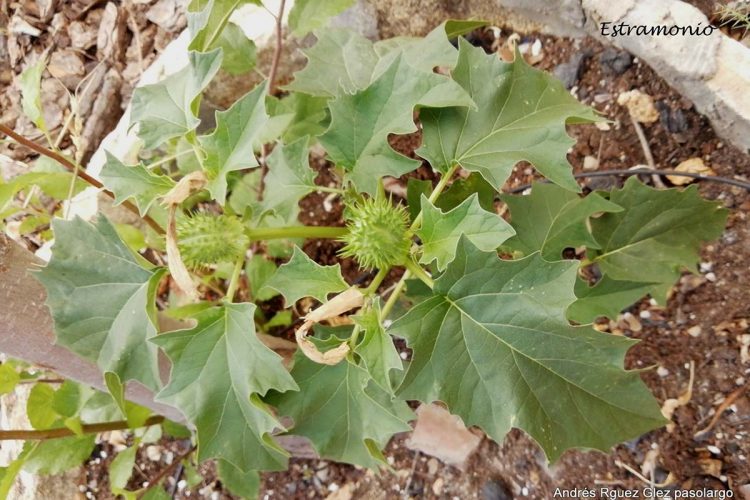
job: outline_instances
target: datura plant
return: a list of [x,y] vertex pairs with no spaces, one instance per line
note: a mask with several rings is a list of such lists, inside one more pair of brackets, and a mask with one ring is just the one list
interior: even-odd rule
[[[408,431],[414,416],[408,402],[442,402],[450,412],[500,442],[512,427],[528,432],[552,462],[572,447],[605,450],[665,424],[660,408],[637,372],[624,369],[624,357],[634,340],[597,331],[590,323],[601,317],[613,317],[646,295],[663,303],[682,272],[696,269],[701,244],[721,235],[727,212],[716,203],[702,199],[695,187],[656,190],[631,177],[622,187],[583,195],[565,155],[573,143],[565,126],[603,120],[551,76],[528,65],[519,54],[508,63],[461,37],[483,23],[463,21],[444,22],[423,38],[399,38],[374,42],[344,29],[321,29],[304,53],[309,61],[277,90],[273,82],[261,82],[205,126],[197,116],[203,91],[228,61],[236,61],[235,45],[223,43],[229,7],[205,1],[188,13],[191,42],[188,66],[160,82],[135,89],[130,116],[150,164],[108,157],[100,178],[117,203],[130,203],[149,224],[125,230],[102,213],[90,221],[54,219],[52,259],[34,275],[45,286],[58,344],[99,365],[121,418],[143,426],[150,412],[125,401],[122,388],[135,382],[154,391],[158,402],[178,409],[193,440],[198,460],[216,459],[224,484],[245,494],[257,485],[257,471],[285,470],[289,457],[281,435],[304,436],[322,458],[373,468],[385,465],[381,451],[395,433]],[[301,225],[299,202],[312,193],[344,208],[338,226]],[[520,161],[529,162],[543,178],[525,194],[503,194],[502,187]],[[40,425],[82,425],[91,413],[87,399],[72,410],[54,415]],[[388,138],[421,130],[421,145],[411,157],[395,151]],[[346,276],[329,251],[324,265],[314,260],[316,244],[328,239],[340,259],[351,259]],[[286,361],[276,351],[281,332],[300,346]],[[168,381],[160,377],[159,358],[164,353],[171,363]],[[406,192],[383,188],[395,178],[408,180]],[[183,321],[182,327],[160,328],[162,316]],[[428,181],[407,175],[419,168]],[[311,153],[328,161],[309,164]],[[67,438],[76,446],[85,434]]]

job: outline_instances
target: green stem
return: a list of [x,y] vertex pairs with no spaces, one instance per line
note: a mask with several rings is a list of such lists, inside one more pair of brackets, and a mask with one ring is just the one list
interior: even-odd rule
[[193,152],[195,151],[186,149],[179,152],[164,157],[145,166],[146,169],[150,170],[156,167],[174,160],[189,153]]
[[[0,441],[7,440],[43,440],[60,438],[76,435],[70,428],[65,427],[63,428],[57,428],[38,430],[0,430]],[[96,424],[82,424],[82,430],[84,434],[95,434],[108,431],[129,429],[134,428],[126,421],[116,421]],[[159,424],[164,421],[164,416],[151,416],[144,422],[143,427]]]
[[415,276],[432,289],[434,286],[434,280],[426,273],[422,267],[411,259],[406,259],[405,266],[408,271]]
[[381,322],[387,318],[403,290],[405,288],[406,280],[410,278],[412,273],[407,269],[403,274],[401,279],[396,286],[386,302],[381,311]]
[[245,257],[244,252],[237,260],[235,264],[228,288],[226,294],[224,298],[227,302],[233,302],[234,297],[240,281],[241,272],[245,261]]
[[387,275],[390,269],[391,268],[383,268],[385,269],[380,269],[369,286],[362,292],[365,295],[370,295],[375,293],[380,285]]
[[289,226],[291,227],[269,228],[258,228],[248,229],[246,232],[251,241],[294,238],[337,238],[346,234],[348,230],[344,227],[312,226]]
[[[445,188],[450,180],[458,169],[460,168],[460,164],[454,163],[442,177],[430,195],[428,199],[430,203],[434,203]],[[413,231],[417,229],[421,224],[423,217],[421,209],[419,213],[413,222],[410,228]]]

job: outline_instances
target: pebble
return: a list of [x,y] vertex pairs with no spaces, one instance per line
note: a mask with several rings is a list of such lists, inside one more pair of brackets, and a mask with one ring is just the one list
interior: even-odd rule
[[709,445],[705,447],[708,451],[715,455],[721,455],[721,451],[717,446],[713,445]]
[[657,374],[661,377],[663,378],[669,375],[669,370],[662,366],[659,366],[657,369]]
[[592,156],[585,156],[583,162],[583,170],[590,171],[597,170],[599,166],[599,161],[596,157]]
[[154,445],[146,447],[146,455],[149,460],[156,462],[160,461],[162,456],[161,447],[159,446]]
[[444,485],[444,480],[443,478],[439,478],[433,483],[432,487],[432,491],[436,496],[440,496],[442,493]]
[[323,482],[324,482],[328,479],[329,473],[329,469],[326,467],[321,469],[316,472],[316,476]]
[[439,464],[436,458],[431,458],[427,463],[428,474],[433,475],[436,473],[439,467]]
[[691,336],[694,337],[698,337],[701,335],[702,331],[702,327],[698,325],[697,325],[687,329],[687,333]]
[[620,51],[613,48],[607,48],[599,55],[599,61],[602,67],[602,71],[606,74],[620,75],[626,71],[634,62],[631,54],[625,51]]
[[584,62],[591,56],[586,52],[577,52],[566,62],[557,65],[553,71],[554,76],[562,82],[566,89],[571,90],[577,83],[582,73]]
[[717,278],[714,272],[709,272],[705,274],[705,278],[709,281],[711,282],[715,282]]

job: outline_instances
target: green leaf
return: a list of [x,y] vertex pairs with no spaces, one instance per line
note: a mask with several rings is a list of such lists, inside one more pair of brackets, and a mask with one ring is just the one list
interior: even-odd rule
[[423,194],[421,201],[423,220],[422,227],[416,232],[423,244],[422,249],[423,253],[420,262],[428,265],[436,259],[438,269],[442,271],[454,259],[457,246],[462,235],[466,236],[478,249],[485,251],[494,251],[506,240],[514,235],[515,231],[504,219],[493,212],[486,211],[479,205],[478,194],[473,194],[457,207],[445,213],[435,207]]
[[0,395],[7,394],[13,392],[16,386],[20,380],[20,376],[17,370],[12,366],[6,363],[2,363],[0,366]]
[[213,50],[220,44],[220,40],[229,25],[229,19],[234,10],[239,6],[246,3],[259,3],[253,0],[192,0],[188,6],[187,14],[188,31],[192,39],[187,50],[205,52]]
[[449,20],[445,22],[445,31],[448,38],[454,38],[471,32],[479,28],[489,25],[490,21],[476,20]]
[[572,192],[552,184],[534,183],[530,196],[515,196],[505,195],[501,198],[509,207],[511,214],[511,224],[516,231],[516,236],[508,240],[504,246],[527,255],[540,250],[545,259],[552,261],[562,259],[562,251],[566,248],[584,246],[593,250],[600,247],[591,234],[589,218],[598,213],[623,211],[621,207],[607,200],[595,192],[583,198]]
[[263,132],[268,119],[265,109],[266,84],[261,84],[238,100],[227,110],[216,113],[216,128],[212,134],[200,137],[200,142],[206,153],[204,164],[209,180],[208,189],[213,197],[223,205],[226,199],[227,183],[226,177],[230,172],[258,166],[253,150],[260,147],[259,137]]
[[58,474],[79,466],[89,458],[95,446],[95,434],[76,436],[41,441],[30,451],[23,465],[23,470],[32,474],[46,475],[51,474]]
[[622,369],[625,352],[634,342],[626,338],[606,335],[587,327],[571,327],[565,317],[566,308],[576,299],[573,293],[577,265],[570,261],[546,262],[538,253],[520,260],[501,261],[495,252],[482,253],[463,236],[455,259],[435,282],[433,297],[420,303],[393,324],[389,333],[406,339],[414,354],[398,392],[400,397],[428,402],[440,400],[467,425],[478,425],[499,443],[512,426],[525,430],[540,444],[550,459],[556,460],[567,447],[583,447],[607,450],[614,444],[637,436],[664,423],[659,407],[636,371]]
[[105,384],[111,396],[118,408],[121,414],[127,420],[129,427],[136,428],[143,426],[151,413],[149,409],[126,400],[125,397],[125,388],[118,375],[112,372],[105,372],[104,375]]
[[27,441],[24,445],[23,450],[19,456],[15,460],[11,461],[9,465],[5,467],[0,467],[0,498],[9,498],[9,493],[15,482],[17,476],[22,468],[30,449],[30,442]]
[[157,396],[158,400],[176,407],[196,426],[198,437],[198,459],[220,458],[228,461],[241,470],[278,470],[286,468],[286,452],[271,438],[271,433],[282,426],[259,398],[271,389],[281,391],[296,390],[297,386],[282,364],[282,358],[268,348],[257,338],[254,323],[255,304],[243,303],[213,308],[196,316],[197,325],[191,329],[172,332],[157,336],[151,340],[164,349],[172,362],[170,382]]
[[102,168],[101,177],[105,186],[115,194],[115,204],[120,204],[130,197],[134,200],[141,216],[145,215],[156,199],[164,195],[174,187],[175,182],[167,176],[155,174],[147,169],[142,163],[134,166],[127,166],[109,152],[106,152],[106,162]]
[[334,163],[345,168],[360,191],[375,193],[379,177],[387,175],[397,177],[418,167],[419,162],[395,152],[388,143],[388,135],[393,134],[407,134],[418,130],[413,120],[413,109],[418,106],[427,106],[435,108],[450,106],[473,106],[473,102],[463,89],[454,82],[438,74],[424,72],[414,68],[405,61],[402,55],[398,55],[384,73],[365,89],[352,95],[343,95],[330,103],[331,123],[328,129],[319,139]]
[[390,65],[392,61],[400,55],[413,67],[427,73],[432,73],[435,67],[452,68],[456,63],[458,52],[448,39],[445,22],[434,29],[424,37],[396,37],[376,42],[373,47],[380,58],[373,73],[376,78]]
[[31,389],[26,406],[27,416],[31,425],[35,429],[48,429],[54,427],[58,420],[59,416],[52,407],[55,391],[51,386],[45,383],[38,383]]
[[219,479],[223,485],[234,495],[247,499],[255,500],[258,496],[260,485],[260,478],[258,472],[253,470],[247,471],[242,471],[226,460],[219,460],[217,464],[217,470]]
[[485,210],[489,212],[495,212],[495,205],[494,201],[496,193],[495,189],[479,173],[472,173],[466,178],[460,178],[454,181],[446,191],[444,191],[436,201],[435,206],[444,211],[448,211],[454,209],[472,195],[476,193],[478,197],[479,205]]
[[154,299],[156,287],[164,272],[144,269],[119,238],[113,225],[101,214],[93,224],[78,218],[68,221],[57,219],[51,223],[56,238],[49,264],[35,275],[47,290],[47,304],[54,320],[57,343],[88,359],[95,361],[102,371],[116,373],[123,382],[133,379],[156,391],[160,386],[156,347],[147,343],[147,339],[157,334]]
[[462,107],[421,110],[420,117],[423,127],[423,146],[416,152],[435,168],[444,173],[456,162],[465,169],[481,173],[497,190],[502,186],[517,163],[523,160],[529,161],[547,178],[569,190],[581,191],[571,174],[571,168],[566,158],[567,151],[574,142],[565,131],[565,123],[592,121],[597,119],[593,110],[577,102],[565,89],[563,85],[552,77],[527,65],[519,54],[514,63],[504,63],[494,54],[487,54],[480,48],[475,48],[463,39],[459,39],[459,56],[457,65],[452,74],[453,79],[469,93],[476,103],[478,109],[472,110]]
[[326,266],[321,266],[307,256],[300,248],[295,246],[293,254],[290,260],[279,268],[273,276],[266,282],[266,287],[273,288],[284,296],[287,306],[291,306],[299,299],[305,297],[312,297],[321,302],[325,302],[329,294],[342,291],[348,287],[341,274],[340,265]]
[[296,0],[289,14],[288,23],[295,36],[299,37],[303,36],[312,31],[326,26],[330,18],[335,16],[341,13],[354,4],[356,0]]
[[120,494],[125,488],[132,475],[137,451],[137,446],[131,446],[119,452],[112,461],[109,467],[109,476],[110,486],[113,494]]
[[609,200],[625,209],[621,212],[605,214],[601,217],[592,220],[592,233],[601,246],[591,257],[605,275],[617,281],[657,282],[665,285],[660,293],[652,292],[656,300],[662,301],[666,300],[666,289],[677,280],[683,268],[694,270],[698,262],[701,243],[718,238],[723,231],[728,211],[715,202],[702,199],[695,184],[684,190],[675,189],[659,190],[648,187],[632,176],[622,189],[613,190]]
[[36,63],[27,67],[19,76],[20,87],[22,102],[22,108],[24,113],[34,125],[44,132],[47,130],[42,108],[41,99],[41,78],[45,69],[46,61],[46,57],[39,57]]
[[[275,395],[269,401],[278,407],[280,414],[292,417],[295,423],[292,433],[307,437],[322,458],[373,468],[385,464],[381,451],[393,434],[409,430],[408,420],[413,416],[405,402],[395,399],[384,389],[374,382],[365,369],[345,360],[333,366],[318,364],[297,352],[292,373],[300,388],[300,392]],[[327,341],[319,341],[322,350],[339,345],[341,340],[331,335]]]
[[251,295],[255,301],[263,302],[269,300],[278,295],[278,292],[265,286],[266,282],[275,274],[277,267],[275,263],[267,259],[262,255],[258,254],[254,254],[247,262],[245,269],[249,283]]
[[223,53],[222,68],[229,74],[237,76],[248,72],[254,68],[256,64],[256,47],[253,41],[248,38],[239,26],[229,22],[224,28],[215,46],[221,48]]
[[154,149],[169,139],[181,136],[195,129],[200,121],[196,116],[193,109],[193,103],[217,72],[222,60],[221,50],[216,50],[207,53],[197,52],[189,52],[190,65],[167,77],[158,83],[136,88],[133,93],[130,123],[139,125],[138,135],[144,142],[144,148]]
[[296,220],[299,212],[298,201],[317,188],[314,181],[316,174],[309,166],[308,156],[309,152],[306,139],[301,139],[291,144],[277,146],[268,158],[268,170],[266,178],[266,189],[264,198],[260,205],[264,211],[271,211],[283,219],[292,221]]
[[368,310],[353,317],[355,323],[359,325],[363,333],[362,339],[355,348],[355,352],[360,358],[363,366],[368,372],[373,380],[389,393],[393,393],[390,375],[391,370],[403,370],[403,364],[391,337],[385,331],[380,320],[381,311],[379,302],[375,302]]
[[273,117],[288,117],[288,122],[280,134],[284,143],[288,144],[307,136],[313,137],[322,134],[328,126],[328,99],[297,92],[292,92],[280,99],[273,96],[267,96],[266,104],[269,115]]
[[304,69],[295,73],[294,80],[284,89],[328,98],[354,93],[367,87],[371,81],[373,72],[378,58],[371,41],[355,32],[343,29],[329,29],[317,34],[318,41],[309,49],[301,51],[309,59]]
[[290,325],[293,323],[292,310],[282,310],[274,315],[263,327],[267,330],[276,327],[285,327]]
[[95,391],[89,387],[83,385],[69,380],[66,380],[55,392],[51,403],[52,409],[61,416],[69,418],[77,416],[87,401],[94,395]]
[[622,310],[633,304],[653,290],[657,283],[649,283],[622,281],[614,280],[604,275],[594,286],[589,286],[585,280],[578,278],[575,285],[575,294],[579,298],[568,307],[567,316],[570,320],[582,324],[590,323],[600,317],[615,319]]

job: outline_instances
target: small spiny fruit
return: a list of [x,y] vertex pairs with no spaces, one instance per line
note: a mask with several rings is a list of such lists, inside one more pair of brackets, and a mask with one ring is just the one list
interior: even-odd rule
[[238,217],[226,215],[213,215],[202,213],[197,213],[179,220],[177,224],[178,244],[181,256],[186,266],[194,269],[209,265],[236,261],[246,250],[249,244],[249,239],[245,233],[243,224]]
[[349,207],[347,211],[347,227],[349,231],[341,240],[346,244],[340,252],[341,257],[354,257],[363,269],[382,269],[392,266],[402,264],[408,256],[412,243],[408,227],[408,214],[403,206],[394,206],[391,201],[383,196],[368,198],[358,201]]

